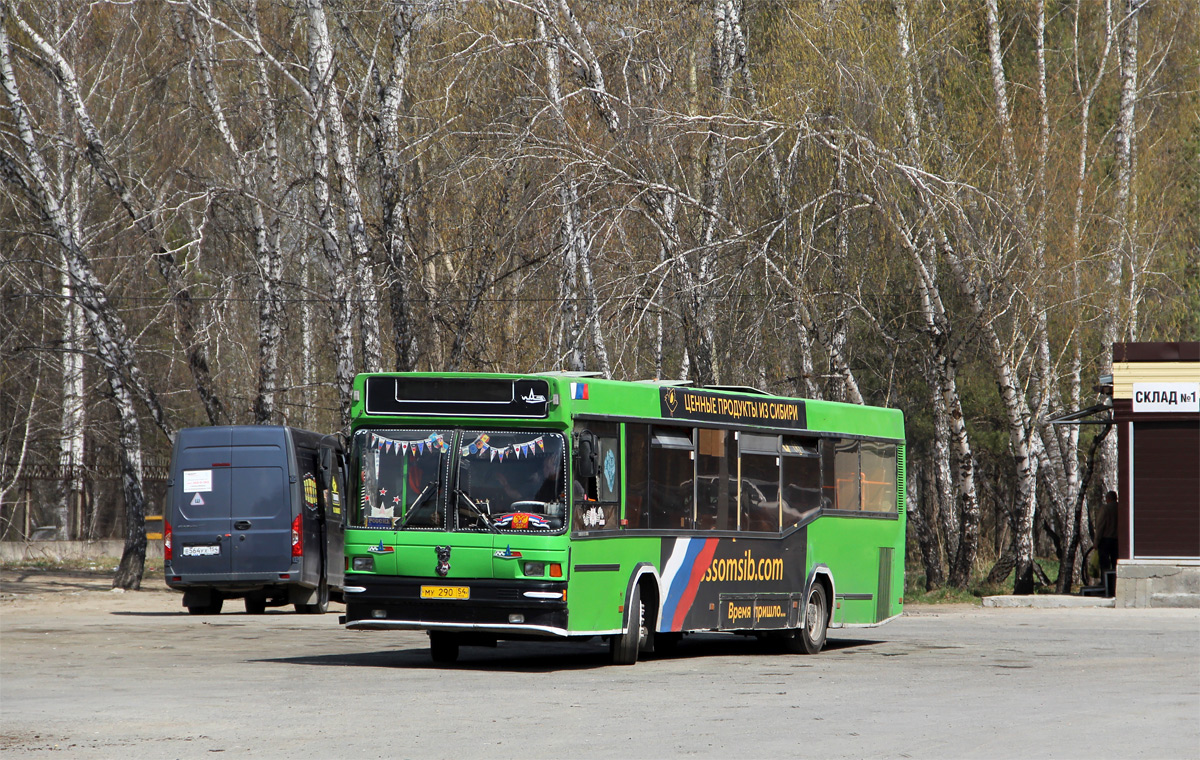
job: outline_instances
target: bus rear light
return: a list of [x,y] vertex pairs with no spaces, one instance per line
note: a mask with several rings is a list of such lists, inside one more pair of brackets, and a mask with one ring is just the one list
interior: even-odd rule
[[164,540],[164,561],[170,562],[173,558],[173,552],[172,543],[173,535],[172,528],[169,522],[165,519],[163,520],[164,528],[163,536]]
[[297,515],[292,523],[291,534],[291,554],[294,558],[303,556],[302,525],[302,515]]
[[562,578],[562,566],[558,563],[550,563],[550,577],[557,578]]

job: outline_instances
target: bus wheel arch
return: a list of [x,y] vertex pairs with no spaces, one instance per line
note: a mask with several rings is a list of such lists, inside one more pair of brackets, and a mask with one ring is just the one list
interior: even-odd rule
[[800,654],[817,654],[824,648],[833,615],[835,595],[832,576],[827,567],[819,566],[812,571],[804,593],[798,627],[792,630],[784,642],[789,652]]
[[610,637],[610,652],[612,664],[625,665],[634,664],[642,653],[654,652],[654,639],[659,612],[659,591],[657,579],[651,566],[645,564],[638,567],[631,577],[627,592],[622,632]]

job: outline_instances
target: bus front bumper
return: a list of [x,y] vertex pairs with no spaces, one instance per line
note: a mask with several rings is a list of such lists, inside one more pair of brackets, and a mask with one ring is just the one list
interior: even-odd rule
[[[369,630],[433,630],[490,633],[501,635],[567,636],[566,582],[477,579],[443,579],[362,575],[347,573],[345,580],[346,614],[342,620],[348,629]],[[430,594],[450,593],[446,589],[467,589],[465,598],[432,598]]]

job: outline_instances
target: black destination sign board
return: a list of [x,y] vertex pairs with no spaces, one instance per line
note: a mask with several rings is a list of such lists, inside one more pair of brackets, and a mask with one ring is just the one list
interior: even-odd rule
[[368,415],[477,417],[546,418],[549,407],[549,384],[543,379],[451,378],[387,377],[367,377],[365,384],[365,410]]
[[766,397],[752,397],[728,395],[686,388],[671,387],[660,389],[661,417],[668,419],[680,419],[718,422],[743,425],[755,425],[778,428],[803,429],[807,427],[804,401]]

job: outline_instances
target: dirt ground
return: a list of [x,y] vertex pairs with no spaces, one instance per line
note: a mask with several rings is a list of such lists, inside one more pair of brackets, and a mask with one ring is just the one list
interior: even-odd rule
[[[41,615],[52,609],[58,614],[71,615],[118,611],[129,613],[144,612],[182,612],[182,594],[167,587],[162,572],[146,572],[139,590],[133,591],[112,588],[113,571],[72,570],[31,568],[27,569],[0,569],[0,615],[7,616],[36,611]],[[239,612],[243,607],[240,599],[226,601],[225,612]],[[344,612],[342,605],[330,602],[330,614]]]
[[911,606],[903,617],[880,628],[833,631],[825,652],[815,657],[784,655],[747,637],[707,633],[687,638],[674,653],[624,668],[610,667],[604,642],[503,642],[496,648],[470,647],[453,667],[431,663],[427,636],[420,632],[352,631],[337,624],[338,604],[326,615],[297,615],[288,608],[248,616],[236,600],[219,616],[190,616],[157,572],[148,573],[140,592],[113,591],[110,572],[0,569],[0,756],[164,760],[212,755],[265,758],[326,757],[575,757],[790,757],[798,754],[834,758],[889,757],[1195,757],[1200,735],[1200,610],[996,609],[967,605]]
[[181,595],[167,587],[161,574],[146,575],[139,591],[113,590],[112,585],[113,573],[108,571],[21,569],[2,569],[0,573],[0,609],[5,615],[16,614],[35,609],[43,611],[49,606],[59,610],[62,614],[83,613],[121,609],[135,611],[160,611],[181,606]]

